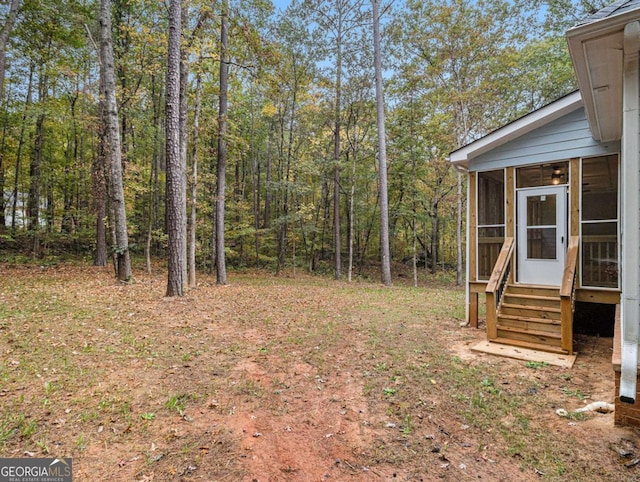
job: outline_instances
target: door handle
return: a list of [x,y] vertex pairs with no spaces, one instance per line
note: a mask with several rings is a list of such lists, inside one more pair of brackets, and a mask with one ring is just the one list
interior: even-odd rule
[[564,236],[562,236],[561,239],[561,244],[564,244]]

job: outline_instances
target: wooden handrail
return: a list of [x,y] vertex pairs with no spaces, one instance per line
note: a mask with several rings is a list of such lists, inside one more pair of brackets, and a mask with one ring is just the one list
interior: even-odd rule
[[570,239],[566,259],[561,283],[560,294],[561,297],[571,297],[573,293],[575,284],[575,277],[577,265],[578,253],[579,244],[580,240],[579,236],[572,236]]
[[485,291],[486,302],[487,336],[489,340],[497,338],[497,314],[505,282],[505,276],[508,276],[512,256],[514,249],[514,237],[507,237],[505,239]]
[[504,242],[486,288],[486,293],[494,293],[501,284],[513,252],[514,244],[514,237],[507,237]]
[[560,288],[561,328],[561,342],[562,348],[570,354],[573,354],[573,318],[575,303],[576,273],[580,240],[579,236],[572,236],[570,239],[565,264]]

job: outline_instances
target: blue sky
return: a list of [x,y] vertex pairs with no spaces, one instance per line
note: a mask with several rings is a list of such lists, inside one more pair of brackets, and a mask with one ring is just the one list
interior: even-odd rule
[[276,8],[277,9],[284,10],[291,2],[291,0],[271,0],[274,5]]

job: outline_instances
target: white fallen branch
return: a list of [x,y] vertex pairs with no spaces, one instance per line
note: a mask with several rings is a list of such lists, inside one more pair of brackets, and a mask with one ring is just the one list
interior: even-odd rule
[[614,411],[614,405],[610,403],[599,401],[601,402],[593,402],[583,407],[577,409],[572,412],[568,412],[567,410],[561,408],[556,410],[556,414],[563,417],[569,417],[570,413],[578,413],[594,411],[600,413],[610,413]]

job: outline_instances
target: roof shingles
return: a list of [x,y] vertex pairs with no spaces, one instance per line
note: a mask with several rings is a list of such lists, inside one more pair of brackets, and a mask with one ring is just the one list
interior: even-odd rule
[[576,26],[580,26],[588,24],[607,18],[625,13],[629,11],[639,9],[640,7],[640,0],[618,0],[610,5],[585,18],[579,22]]

